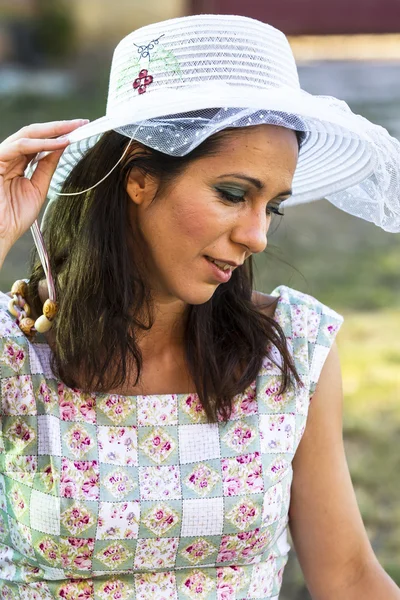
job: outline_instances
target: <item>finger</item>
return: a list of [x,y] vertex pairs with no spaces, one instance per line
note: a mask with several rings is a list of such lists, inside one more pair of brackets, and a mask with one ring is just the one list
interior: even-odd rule
[[3,143],[5,142],[9,143],[22,138],[49,138],[61,136],[71,132],[90,121],[86,119],[73,119],[75,120],[60,121],[56,121],[45,123],[32,124],[24,127],[6,139]]
[[46,197],[51,180],[63,152],[63,149],[51,153],[41,160],[39,161],[31,178],[31,183],[39,192],[42,198]]
[[[37,139],[21,138],[9,144],[0,144],[0,161],[7,162],[29,155],[36,154],[43,151],[51,151],[63,149],[70,143],[67,137],[52,139]],[[0,169],[0,174],[4,173],[4,168]]]

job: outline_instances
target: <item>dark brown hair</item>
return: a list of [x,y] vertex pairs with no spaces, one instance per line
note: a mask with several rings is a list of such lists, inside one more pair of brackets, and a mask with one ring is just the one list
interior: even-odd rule
[[[152,299],[146,284],[143,251],[127,217],[129,200],[125,187],[130,170],[135,166],[155,177],[160,183],[157,194],[195,160],[218,151],[222,138],[230,133],[226,130],[209,138],[186,157],[173,157],[139,145],[104,182],[91,191],[72,197],[59,197],[52,207],[44,234],[50,258],[60,305],[55,328],[55,346],[53,352],[53,371],[66,385],[94,392],[105,392],[123,385],[131,368],[136,375],[136,386],[142,370],[142,358],[138,342],[138,334],[151,328],[154,320]],[[269,355],[270,343],[278,350],[282,358],[282,392],[300,380],[287,347],[284,333],[275,320],[262,313],[252,300],[253,284],[253,268],[251,258],[233,272],[229,282],[218,287],[210,300],[200,305],[188,305],[185,317],[185,354],[189,371],[209,421],[229,418],[233,397],[242,392],[255,380],[264,358]],[[107,132],[73,169],[63,185],[63,192],[84,190],[98,182],[120,158],[128,141],[126,137],[114,132]],[[29,294],[37,313],[41,312],[42,306],[38,291],[40,281],[45,277],[38,258],[34,256],[29,286]]]

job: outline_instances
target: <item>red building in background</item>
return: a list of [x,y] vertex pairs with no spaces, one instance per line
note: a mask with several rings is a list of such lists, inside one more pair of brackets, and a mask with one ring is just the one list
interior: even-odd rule
[[288,35],[313,34],[344,34],[367,33],[400,33],[400,0],[189,0],[191,13],[234,14],[249,16],[269,23],[281,30]]

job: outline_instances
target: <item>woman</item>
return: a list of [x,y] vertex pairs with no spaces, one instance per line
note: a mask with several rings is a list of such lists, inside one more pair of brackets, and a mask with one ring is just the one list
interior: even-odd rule
[[[2,295],[1,328],[2,437],[0,514],[2,598],[125,598],[278,598],[288,551],[286,528],[288,523],[312,598],[320,600],[400,599],[400,590],[377,563],[361,521],[344,456],[341,428],[341,377],[334,339],[342,318],[313,298],[282,286],[269,297],[252,289],[251,255],[265,250],[271,217],[291,195],[293,203],[322,197],[389,230],[399,230],[398,141],[333,99],[315,98],[300,90],[293,58],[285,36],[273,28],[244,17],[194,16],[144,27],[122,40],[114,54],[106,116],[89,125],[81,120],[30,125],[0,144],[1,204],[1,259],[31,224],[41,261],[35,261],[28,282],[15,282],[11,296]],[[50,188],[52,200],[44,229],[45,244],[34,222]],[[23,172],[37,153],[36,168],[28,179]]]

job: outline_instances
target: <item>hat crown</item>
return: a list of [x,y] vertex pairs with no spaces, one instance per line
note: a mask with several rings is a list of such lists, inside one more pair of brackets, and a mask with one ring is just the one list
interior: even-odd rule
[[271,26],[247,17],[220,15],[196,15],[173,19],[142,27],[126,36],[115,49],[112,62],[107,107],[107,114],[111,115],[128,104],[133,97],[143,96],[143,102],[148,94],[159,93],[166,89],[201,88],[203,92],[209,88],[225,86],[248,86],[250,95],[252,89],[265,89],[283,87],[300,88],[296,65],[288,40],[283,33]]

